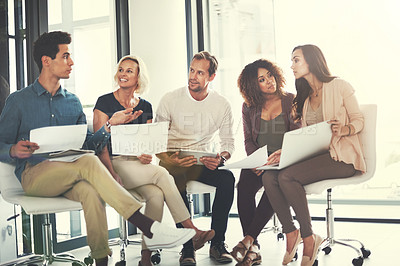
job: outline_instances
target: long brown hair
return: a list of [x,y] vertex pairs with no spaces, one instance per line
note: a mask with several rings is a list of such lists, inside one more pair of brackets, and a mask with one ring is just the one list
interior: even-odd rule
[[[300,49],[302,50],[304,58],[307,63],[309,67],[309,71],[316,76],[318,80],[324,83],[328,83],[337,77],[331,75],[324,56],[320,48],[316,46],[311,44],[297,46],[293,49],[292,54],[295,50]],[[309,84],[305,78],[296,79],[295,84],[297,94],[293,102],[293,106],[295,113],[295,121],[299,121],[302,117],[302,113],[305,101],[309,96],[312,89]]]
[[277,65],[270,61],[265,59],[259,59],[245,66],[238,78],[238,86],[241,94],[244,99],[247,106],[251,107],[263,105],[265,103],[265,99],[262,94],[259,86],[258,79],[258,69],[261,68],[267,69],[274,77],[276,81],[276,94],[280,96],[286,95],[283,89],[286,82],[281,69]]

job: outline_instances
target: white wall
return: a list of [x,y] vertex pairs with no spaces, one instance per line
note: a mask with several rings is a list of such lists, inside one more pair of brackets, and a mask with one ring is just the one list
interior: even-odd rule
[[[390,154],[400,154],[399,128],[397,120],[399,107],[400,89],[400,80],[399,69],[400,55],[399,51],[400,43],[400,17],[398,13],[400,9],[400,2],[396,0],[351,0],[340,0],[332,1],[310,0],[295,1],[287,0],[275,0],[275,7],[277,62],[284,69],[289,91],[294,91],[294,78],[290,68],[291,64],[290,58],[292,49],[297,45],[309,43],[317,45],[322,49],[332,74],[339,76],[350,82],[356,90],[356,95],[360,103],[378,103],[377,147],[378,151],[378,173],[380,172],[379,168],[384,168]],[[383,179],[374,179],[378,182],[383,183]],[[388,174],[381,174],[387,179]]]
[[158,0],[147,0],[145,1],[130,1],[129,10],[130,14],[129,18],[130,24],[130,45],[131,54],[137,55],[141,57],[147,65],[149,72],[151,85],[150,90],[151,91],[142,96],[152,103],[155,111],[161,98],[166,92],[187,84],[187,67],[185,15],[185,8],[184,1],[180,0],[156,1]]

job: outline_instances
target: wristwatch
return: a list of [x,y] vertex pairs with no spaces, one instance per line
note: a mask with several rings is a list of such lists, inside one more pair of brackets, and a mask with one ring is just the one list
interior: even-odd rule
[[220,158],[220,162],[219,166],[223,166],[224,164],[227,160],[224,156],[221,155]]

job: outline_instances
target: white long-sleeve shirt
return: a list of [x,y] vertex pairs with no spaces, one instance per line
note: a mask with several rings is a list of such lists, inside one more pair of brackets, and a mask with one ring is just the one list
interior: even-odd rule
[[[156,112],[155,122],[169,121],[168,146],[168,151],[185,150],[192,150],[210,152],[219,152],[226,151],[232,154],[234,150],[233,125],[233,117],[230,104],[227,99],[213,90],[209,90],[207,97],[201,101],[197,101],[191,96],[187,87],[183,87],[165,94],[162,98]],[[220,147],[216,146],[215,139],[218,131],[220,142]]]

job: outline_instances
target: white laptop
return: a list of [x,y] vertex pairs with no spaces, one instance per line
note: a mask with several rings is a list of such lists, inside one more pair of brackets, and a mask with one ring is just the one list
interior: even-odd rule
[[279,170],[306,159],[322,153],[328,150],[332,136],[331,125],[325,121],[309,126],[290,131],[284,134],[280,161],[278,165],[267,165],[256,168],[262,170]]

